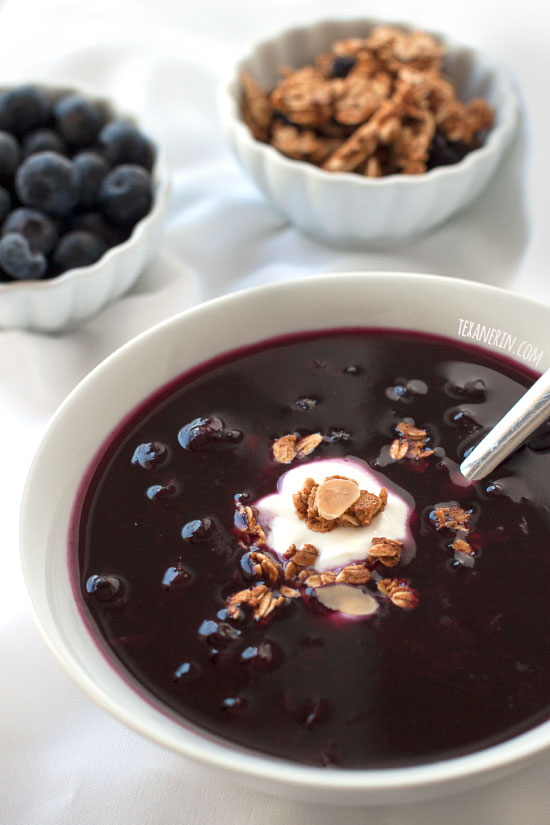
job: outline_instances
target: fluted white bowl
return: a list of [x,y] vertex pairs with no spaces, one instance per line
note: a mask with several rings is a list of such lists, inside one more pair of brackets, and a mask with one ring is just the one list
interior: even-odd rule
[[[433,33],[448,49],[443,71],[452,79],[459,99],[466,101],[477,96],[486,98],[496,110],[495,123],[481,147],[471,152],[457,164],[439,167],[420,175],[397,174],[379,178],[369,178],[353,173],[331,173],[305,162],[290,159],[268,144],[255,140],[241,116],[241,72],[246,69],[265,90],[273,88],[280,78],[280,66],[299,67],[311,62],[316,55],[328,49],[334,41],[353,36],[365,37],[381,21],[368,19],[338,21],[330,20],[287,30],[248,48],[218,87],[218,105],[222,126],[239,162],[265,195],[299,228],[321,240],[340,244],[365,245],[374,242],[390,242],[422,234],[443,222],[474,200],[486,186],[494,174],[515,130],[517,119],[517,98],[512,85],[505,73],[487,58],[439,33]],[[404,29],[413,30],[413,25],[398,23]]]
[[[122,243],[112,247],[94,264],[69,270],[51,279],[0,283],[0,329],[21,328],[44,332],[62,332],[75,327],[95,314],[129,290],[157,250],[160,243],[164,217],[169,199],[170,185],[168,168],[161,148],[155,143],[156,157],[152,173],[153,181],[153,204],[149,213],[137,223],[128,239]],[[104,104],[112,115],[133,123],[140,128],[137,118],[119,109],[116,104],[99,91],[80,83],[35,83],[51,95],[60,95],[65,92],[75,92]]]

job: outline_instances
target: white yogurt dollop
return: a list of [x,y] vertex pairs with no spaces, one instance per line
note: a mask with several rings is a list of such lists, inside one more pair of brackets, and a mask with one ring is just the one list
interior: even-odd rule
[[370,525],[362,528],[338,527],[329,532],[321,533],[310,530],[297,514],[293,502],[293,494],[299,491],[307,478],[313,478],[317,484],[334,475],[341,475],[356,481],[361,489],[378,495],[381,488],[387,484],[383,476],[370,469],[366,463],[352,457],[319,460],[300,464],[283,474],[279,480],[278,491],[257,501],[258,518],[265,531],[267,544],[280,558],[293,543],[299,549],[306,543],[312,544],[320,551],[314,567],[320,571],[341,567],[354,561],[366,559],[373,537],[384,537],[408,542],[408,546],[403,548],[404,561],[409,560],[414,549],[410,545],[408,523],[412,507],[388,486],[388,499],[384,510],[374,517]]

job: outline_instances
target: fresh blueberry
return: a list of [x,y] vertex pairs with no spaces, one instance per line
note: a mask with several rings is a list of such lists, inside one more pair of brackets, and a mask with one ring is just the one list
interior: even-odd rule
[[356,64],[356,58],[351,56],[342,55],[335,58],[332,65],[331,74],[332,78],[345,78],[354,67]]
[[79,95],[73,94],[65,97],[58,101],[54,108],[55,123],[60,134],[68,143],[74,146],[87,146],[95,142],[104,123],[104,115],[98,104]]
[[110,168],[106,160],[101,156],[95,152],[89,151],[83,151],[73,156],[73,162],[77,168],[80,174],[81,189],[80,204],[86,207],[92,206],[96,203],[100,187]]
[[129,231],[125,228],[109,223],[99,211],[89,211],[74,216],[71,221],[71,229],[79,229],[88,231],[98,235],[104,240],[108,247],[117,245],[125,241],[129,236]]
[[8,214],[11,207],[11,197],[9,192],[4,188],[0,186],[0,222],[4,220],[4,219]]
[[8,216],[2,228],[2,234],[16,233],[25,237],[33,250],[41,252],[47,256],[54,248],[58,240],[58,231],[55,223],[50,217],[43,213],[33,209],[21,207],[12,211]]
[[0,265],[5,272],[16,280],[38,279],[43,276],[47,268],[47,262],[45,256],[40,252],[33,252],[27,239],[21,235],[9,232],[0,239]]
[[37,87],[29,85],[25,85],[7,90],[0,94],[0,128],[18,136],[45,124],[48,120],[50,115],[50,102],[45,92]]
[[53,257],[54,265],[61,271],[91,265],[101,258],[107,248],[105,242],[98,236],[82,230],[74,230],[62,236],[55,250]]
[[13,175],[19,163],[20,157],[20,147],[14,136],[7,132],[0,131],[0,176],[5,178]]
[[128,164],[116,167],[104,179],[99,192],[99,201],[102,211],[108,219],[118,223],[127,224],[134,224],[146,215],[150,211],[152,203],[152,185],[150,175],[140,166]]
[[77,205],[80,195],[80,177],[77,167],[68,159],[52,151],[46,151],[34,154],[27,158],[18,169],[15,178],[15,186],[18,197],[24,205],[44,210],[48,213],[58,215],[66,215]]
[[122,164],[135,164],[144,168],[149,171],[153,168],[154,156],[154,146],[143,134],[130,124],[120,121],[111,121],[104,126],[99,135],[99,143],[107,159],[113,167]]
[[22,143],[23,157],[25,158],[33,154],[44,151],[52,151],[63,155],[67,155],[67,148],[65,143],[58,133],[52,129],[44,128],[39,128],[25,135]]

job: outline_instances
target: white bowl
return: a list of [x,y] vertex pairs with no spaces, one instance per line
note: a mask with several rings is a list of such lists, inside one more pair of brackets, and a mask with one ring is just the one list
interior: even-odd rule
[[[162,148],[156,145],[156,157],[153,169],[153,204],[149,213],[136,224],[130,237],[122,243],[112,247],[93,265],[71,269],[52,279],[0,283],[0,328],[21,328],[44,332],[63,332],[76,326],[128,291],[158,249],[170,192],[169,174]],[[55,82],[33,84],[56,96],[66,92],[76,92],[104,104],[112,114],[139,126],[138,118],[120,109],[113,101],[108,99],[99,91],[81,84]]]
[[[351,173],[330,173],[311,164],[290,159],[268,144],[255,140],[240,114],[241,72],[247,69],[265,91],[273,88],[279,79],[280,66],[299,67],[311,62],[315,55],[327,50],[334,41],[351,36],[365,37],[379,21],[361,19],[343,21],[329,20],[308,26],[290,29],[248,48],[218,89],[218,105],[223,129],[240,163],[265,195],[298,227],[321,240],[340,244],[366,245],[375,242],[389,242],[421,234],[445,221],[479,195],[495,172],[516,127],[517,115],[516,95],[506,76],[485,57],[439,33],[433,33],[448,49],[444,72],[453,80],[458,98],[465,101],[478,96],[486,98],[496,110],[495,123],[481,147],[471,152],[457,164],[436,168],[420,175],[395,175],[379,178],[369,178]],[[397,24],[408,30],[415,28],[408,24]]]
[[[192,367],[226,351],[282,334],[320,328],[371,326],[427,331],[461,341],[461,319],[471,319],[506,331],[518,339],[518,363],[535,364],[541,370],[550,366],[550,352],[545,352],[550,309],[504,291],[476,283],[433,276],[384,272],[326,275],[234,293],[189,310],[145,332],[101,363],[70,395],[53,418],[30,471],[21,511],[21,544],[22,564],[32,612],[49,647],[83,690],[102,707],[136,731],[177,752],[224,771],[233,778],[261,790],[319,803],[376,804],[411,801],[460,791],[501,776],[534,758],[550,746],[550,721],[500,744],[468,755],[418,766],[379,770],[326,769],[295,764],[241,748],[208,735],[187,721],[177,722],[135,691],[110,663],[92,638],[74,598],[69,569],[67,544],[73,505],[85,473],[97,459],[102,445],[125,416],[159,388]],[[489,336],[485,349],[498,353],[501,337]]]

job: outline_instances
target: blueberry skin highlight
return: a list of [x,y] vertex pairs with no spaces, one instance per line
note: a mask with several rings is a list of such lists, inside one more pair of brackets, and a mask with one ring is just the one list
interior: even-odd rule
[[25,206],[41,209],[50,214],[62,216],[68,214],[78,203],[80,196],[80,177],[77,167],[68,159],[52,151],[44,151],[32,155],[25,160],[18,169],[15,178],[15,187],[18,197]]
[[46,273],[47,263],[45,256],[40,252],[33,252],[26,238],[21,235],[13,233],[7,233],[0,241],[0,265],[6,274],[17,280],[28,280],[41,278]]

